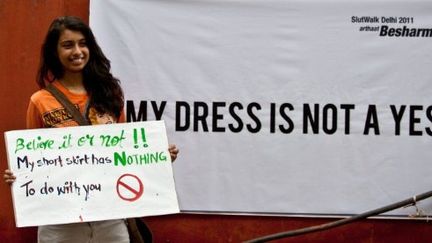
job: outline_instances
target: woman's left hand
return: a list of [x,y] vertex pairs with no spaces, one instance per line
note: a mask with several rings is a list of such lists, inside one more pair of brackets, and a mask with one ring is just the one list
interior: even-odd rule
[[174,162],[176,159],[178,155],[179,151],[179,150],[176,146],[175,144],[170,144],[168,150],[170,154],[171,160],[171,162]]

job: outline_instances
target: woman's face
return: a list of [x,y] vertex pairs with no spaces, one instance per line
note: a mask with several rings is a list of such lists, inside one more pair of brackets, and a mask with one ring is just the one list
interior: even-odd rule
[[57,51],[58,57],[63,67],[65,74],[70,73],[77,73],[81,72],[89,60],[90,55],[89,50],[87,46],[85,38],[81,32],[64,29],[61,34],[57,46]]

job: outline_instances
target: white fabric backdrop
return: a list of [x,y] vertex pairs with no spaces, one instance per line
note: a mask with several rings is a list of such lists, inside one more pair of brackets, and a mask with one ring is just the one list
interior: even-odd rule
[[[248,1],[228,0],[171,0],[161,1],[141,0],[91,0],[90,23],[103,50],[111,61],[114,74],[121,79],[128,102],[129,120],[156,119],[153,109],[165,104],[161,118],[166,121],[169,140],[179,146],[181,154],[174,166],[175,179],[181,210],[186,211],[318,215],[349,214],[358,213],[385,205],[430,190],[431,158],[431,137],[428,133],[431,126],[430,80],[432,76],[432,46],[429,31],[432,27],[432,1],[420,1],[403,3],[399,1],[328,1],[252,0]],[[314,111],[315,103],[319,109],[317,134],[305,120],[305,105]],[[420,33],[420,37],[395,36],[399,30],[392,30],[393,36],[381,36],[383,27],[404,28]],[[411,214],[411,208],[390,212],[391,217]],[[395,114],[401,114],[399,136],[391,105],[395,106]],[[431,209],[431,199],[421,204],[426,211]],[[401,106],[405,106],[404,114],[399,113]],[[193,121],[204,116],[195,126]],[[423,32],[430,37],[421,37]]]

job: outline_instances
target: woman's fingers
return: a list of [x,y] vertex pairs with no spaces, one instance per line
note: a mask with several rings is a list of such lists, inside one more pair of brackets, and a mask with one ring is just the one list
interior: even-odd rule
[[171,160],[173,162],[175,161],[178,155],[179,151],[179,150],[176,146],[175,144],[170,144],[168,149],[170,154]]
[[13,175],[12,171],[11,171],[8,169],[7,168],[4,172],[4,176],[3,176],[5,181],[7,184],[11,184],[15,181],[16,177]]

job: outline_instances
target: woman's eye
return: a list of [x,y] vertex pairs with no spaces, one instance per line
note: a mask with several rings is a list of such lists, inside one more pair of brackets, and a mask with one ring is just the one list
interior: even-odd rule
[[65,42],[61,44],[62,47],[68,49],[72,48],[73,47],[73,43],[69,42]]

